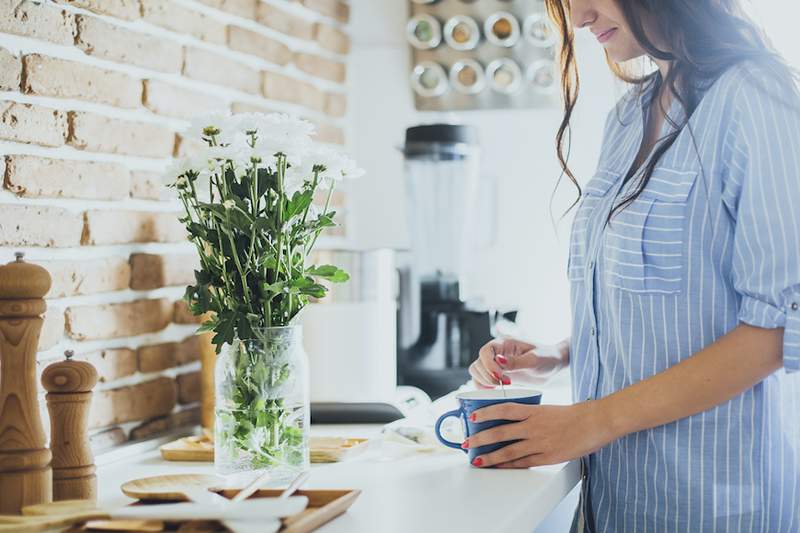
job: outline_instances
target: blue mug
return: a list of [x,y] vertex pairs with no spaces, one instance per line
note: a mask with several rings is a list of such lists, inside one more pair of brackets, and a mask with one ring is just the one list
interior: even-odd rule
[[[456,443],[446,440],[441,434],[441,425],[448,418],[452,417],[461,418],[466,438],[479,432],[501,425],[514,422],[509,420],[493,420],[480,423],[472,422],[469,418],[473,411],[495,404],[506,403],[517,403],[531,405],[539,405],[542,397],[542,392],[530,389],[516,389],[506,388],[505,391],[498,389],[491,389],[466,392],[455,395],[461,407],[443,414],[437,421],[435,425],[435,432],[439,441],[446,446],[461,450],[461,443]],[[470,463],[478,456],[493,452],[516,441],[505,441],[466,450],[462,450],[468,455]]]

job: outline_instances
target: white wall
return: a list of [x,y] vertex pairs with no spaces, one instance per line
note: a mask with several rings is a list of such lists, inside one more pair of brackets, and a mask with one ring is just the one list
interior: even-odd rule
[[[543,342],[554,342],[568,335],[569,319],[566,268],[570,218],[559,223],[557,234],[551,222],[549,203],[559,172],[553,141],[561,116],[561,109],[460,112],[447,114],[416,113],[407,81],[411,58],[404,34],[408,5],[404,0],[352,0],[354,48],[350,57],[351,141],[355,156],[369,174],[353,186],[352,206],[355,211],[354,239],[362,247],[407,247],[402,156],[395,148],[401,144],[406,126],[443,120],[477,125],[483,150],[482,165],[484,174],[499,178],[497,235],[492,246],[477,253],[468,280],[470,287],[483,294],[490,304],[520,308],[520,320],[528,337]],[[598,43],[583,33],[579,37],[579,54],[583,91],[574,121],[572,169],[584,183],[595,168],[605,115],[621,92],[611,79]],[[557,220],[574,198],[574,189],[566,183],[560,188],[552,211]]]

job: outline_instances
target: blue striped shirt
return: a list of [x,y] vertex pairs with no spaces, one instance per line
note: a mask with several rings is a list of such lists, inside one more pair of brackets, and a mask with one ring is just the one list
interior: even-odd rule
[[[660,78],[656,78],[643,90],[629,93],[608,116],[598,171],[587,184],[571,230],[569,272],[573,321],[571,352],[574,400],[598,399],[659,373],[703,349],[742,323],[765,328],[784,328],[783,368],[740,396],[710,410],[666,425],[627,435],[586,458],[591,511],[598,532],[717,531],[800,532],[800,292],[800,111],[800,101],[792,83],[769,72],[769,67],[750,64],[733,67],[707,89],[689,124],[660,162],[640,197],[604,224],[610,210],[638,180],[622,184],[642,142],[645,116]],[[669,112],[672,119],[683,120],[677,101]],[[673,127],[666,122],[662,135]]]

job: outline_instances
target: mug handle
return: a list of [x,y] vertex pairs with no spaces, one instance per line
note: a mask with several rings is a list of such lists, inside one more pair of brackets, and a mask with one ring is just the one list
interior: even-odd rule
[[455,443],[451,441],[446,440],[441,434],[441,425],[447,418],[452,417],[460,418],[462,414],[462,409],[456,409],[451,411],[447,412],[440,416],[436,422],[435,427],[435,433],[438,440],[443,444],[448,447],[461,450],[466,452],[466,450],[463,450],[460,443]]

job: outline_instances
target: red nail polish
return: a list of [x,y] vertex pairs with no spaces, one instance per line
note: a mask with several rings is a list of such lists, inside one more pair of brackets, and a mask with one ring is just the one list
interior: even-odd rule
[[500,381],[500,376],[496,372],[492,372],[492,376],[493,376],[495,380]]
[[507,376],[503,376],[502,381],[503,385],[509,385],[511,384],[511,380]]
[[463,449],[467,449],[469,448],[468,441],[469,440],[465,440],[461,445],[462,450]]
[[508,359],[504,356],[499,354],[495,356],[496,361],[502,366],[506,366],[508,363]]
[[476,415],[475,413],[471,413],[469,417],[470,421],[475,422],[476,420]]
[[480,457],[476,457],[472,462],[473,465],[477,467],[478,467],[482,466],[483,462],[483,459]]

